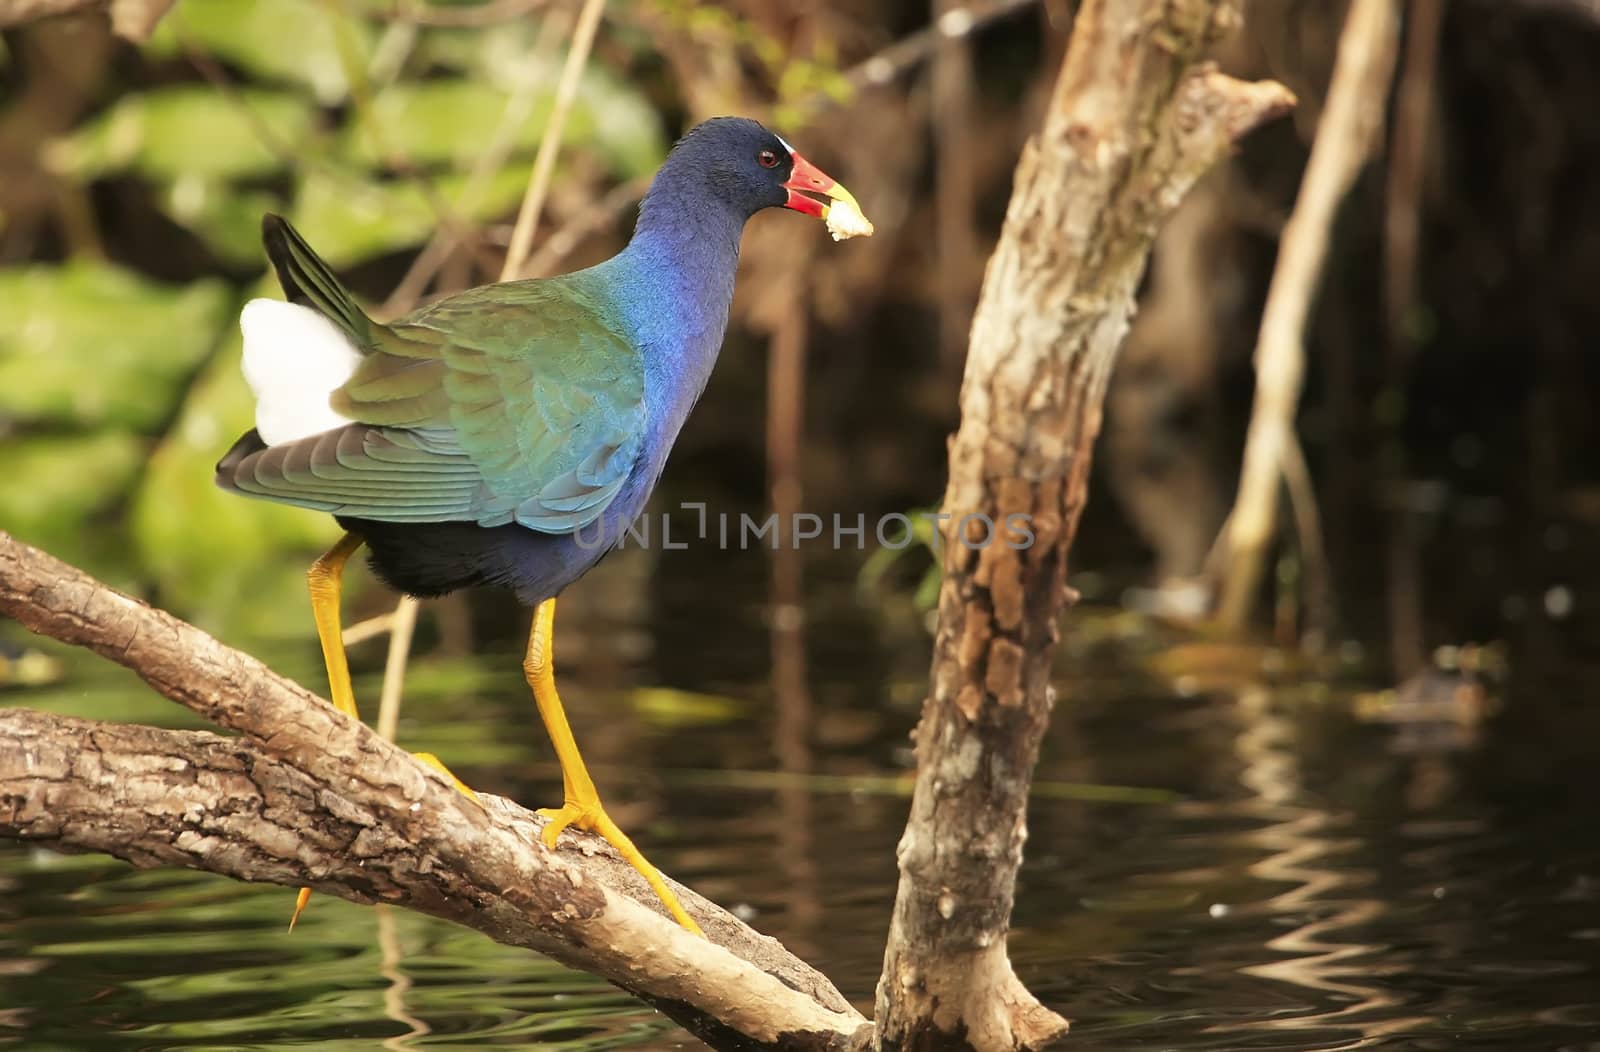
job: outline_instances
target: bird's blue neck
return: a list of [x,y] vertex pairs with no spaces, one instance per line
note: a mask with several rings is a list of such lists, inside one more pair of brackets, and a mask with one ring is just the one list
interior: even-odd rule
[[647,388],[656,437],[669,447],[707,382],[723,340],[732,298],[745,217],[696,192],[685,192],[660,178],[643,202],[634,235],[624,251],[600,266],[624,328],[644,352]]

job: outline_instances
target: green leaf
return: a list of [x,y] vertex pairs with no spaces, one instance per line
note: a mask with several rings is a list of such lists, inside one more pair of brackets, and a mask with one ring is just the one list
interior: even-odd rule
[[[445,164],[466,171],[495,138],[515,85],[456,78],[394,85],[376,96],[369,119],[376,122],[383,142],[417,164]],[[665,153],[664,135],[657,115],[642,95],[599,70],[588,72],[565,125],[565,147],[574,150],[594,149],[614,173],[628,177],[653,168]],[[547,127],[560,68],[556,63],[533,64],[524,58],[515,75],[535,78],[536,85],[527,118],[511,135],[513,150],[524,162],[531,158]],[[374,165],[386,160],[378,154],[369,128],[355,121],[345,130],[341,150],[357,164]]]
[[169,180],[187,176],[223,179],[269,174],[285,167],[284,159],[275,150],[299,150],[313,133],[315,114],[310,103],[283,93],[243,89],[233,98],[205,85],[181,85],[126,95],[105,111],[45,149],[45,162],[57,173],[83,181],[111,172],[132,171],[154,179]]
[[748,707],[737,699],[725,696],[661,687],[640,687],[629,692],[628,700],[635,711],[658,726],[697,726],[723,724],[733,721],[742,715]]
[[200,282],[181,289],[154,283],[110,264],[80,262],[58,267],[38,265],[0,271],[0,359],[0,414],[8,413],[27,420],[151,430],[169,417],[183,386],[214,343],[228,308],[228,292],[220,282]]
[[[438,227],[438,219],[422,190],[413,183],[368,183],[336,178],[321,171],[306,173],[294,211],[294,222],[321,256],[334,266],[344,266],[421,243]],[[510,212],[522,195],[527,173],[506,167],[487,180],[471,213],[477,219],[489,219]],[[447,201],[462,202],[467,177],[457,175],[436,179],[436,187]]]
[[[328,6],[311,0],[185,0],[176,15],[163,20],[148,47],[159,54],[180,54],[185,43],[209,52],[261,78],[288,81],[307,86],[318,101],[330,105],[344,102],[350,91]],[[344,26],[364,64],[372,52],[373,34],[367,23],[348,19]]]
[[[392,85],[376,96],[368,119],[376,121],[383,141],[417,164],[448,164],[467,169],[493,138],[509,98],[493,86],[477,81],[451,79]],[[351,120],[344,130],[339,150],[358,165],[374,166],[388,160],[378,154],[369,128],[360,120]],[[545,121],[553,88],[541,87],[541,98],[535,106],[533,117],[518,130],[513,141],[524,148],[536,143],[538,130]]]
[[241,343],[237,329],[191,389],[174,426],[157,447],[134,500],[129,519],[135,547],[142,564],[160,586],[162,600],[209,625],[257,637],[307,630],[304,570],[313,554],[328,547],[340,532],[331,517],[264,501],[251,500],[219,489],[213,481],[215,463],[239,435],[253,426],[254,402],[240,372]]

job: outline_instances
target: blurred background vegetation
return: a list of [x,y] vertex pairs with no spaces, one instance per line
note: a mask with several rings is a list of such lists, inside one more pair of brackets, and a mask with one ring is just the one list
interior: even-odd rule
[[[1073,1013],[1080,1047],[1240,1048],[1239,1020],[1297,1030],[1277,1047],[1348,1047],[1353,1034],[1424,1034],[1431,1047],[1555,1047],[1597,1037],[1593,949],[1600,913],[1592,813],[1600,595],[1596,332],[1600,324],[1600,5],[1591,0],[1409,0],[1385,142],[1343,206],[1308,335],[1308,387],[1298,422],[1322,514],[1325,566],[1285,521],[1249,635],[1225,639],[1202,619],[1215,586],[1209,558],[1233,497],[1254,379],[1250,362],[1271,268],[1322,106],[1346,4],[1336,0],[1248,0],[1242,28],[1215,57],[1230,73],[1283,80],[1301,103],[1196,189],[1161,235],[1113,387],[1070,582],[1086,596],[1063,634],[1059,705],[1041,757],[1014,950],[1028,984]],[[257,244],[261,211],[287,214],[379,318],[497,276],[578,13],[575,0],[176,0],[118,0],[112,12],[162,15],[145,43],[115,37],[101,0],[0,0],[0,526],[203,625],[312,686],[323,682],[301,574],[336,531],[327,517],[221,494],[211,465],[252,420],[235,319],[246,298],[279,295]],[[655,506],[690,536],[698,515],[796,509],[849,521],[938,505],[969,320],[1017,160],[1065,46],[1075,5],[1067,0],[612,0],[586,67],[526,273],[573,270],[619,249],[648,176],[680,131],[718,112],[759,116],[857,193],[878,235],[834,246],[818,224],[767,214],[749,225],[731,333],[716,375],[680,440]],[[812,544],[797,552],[623,551],[564,596],[560,649],[578,734],[618,818],[666,869],[757,922],[870,1002],[893,888],[910,726],[927,686],[928,534],[904,553]],[[286,893],[17,849],[0,862],[0,1006],[37,1046],[369,1047],[378,1035],[434,1033],[429,1046],[666,1047],[659,1017],[416,917],[393,919],[320,897],[294,940],[280,940]],[[438,751],[469,783],[538,804],[559,784],[517,669],[528,613],[484,593],[426,605],[399,740]],[[195,719],[104,663],[63,654],[0,625],[0,680],[67,679],[0,700],[88,716],[188,725]],[[349,575],[346,622],[391,609],[393,598],[361,571]],[[351,651],[363,704],[378,694],[381,646]],[[19,644],[50,656],[8,664]]]

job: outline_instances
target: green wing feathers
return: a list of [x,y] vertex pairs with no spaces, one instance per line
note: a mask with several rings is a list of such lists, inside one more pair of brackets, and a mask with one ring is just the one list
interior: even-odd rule
[[490,527],[514,522],[542,532],[569,533],[595,520],[617,495],[638,457],[646,425],[643,362],[636,348],[605,320],[605,303],[581,275],[488,286],[450,297],[387,326],[372,323],[288,223],[270,215],[265,222],[268,249],[288,297],[329,317],[363,353],[349,379],[332,394],[329,405],[351,425],[276,446],[241,443],[219,464],[218,483],[243,493],[341,515],[395,522],[469,521]]

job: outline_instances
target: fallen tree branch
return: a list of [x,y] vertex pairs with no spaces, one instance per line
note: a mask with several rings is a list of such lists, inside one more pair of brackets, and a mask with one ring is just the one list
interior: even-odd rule
[[388,902],[465,924],[499,941],[526,947],[610,981],[652,1004],[716,1048],[847,1049],[863,1046],[871,1027],[819,973],[703,898],[679,886],[684,904],[706,930],[709,941],[692,936],[658,911],[648,887],[596,837],[566,832],[560,853],[547,852],[537,840],[542,818],[495,797],[474,804],[434,771],[311,693],[192,626],[105,586],[90,576],[0,532],[0,612],[38,633],[90,649],[134,670],[160,693],[243,738],[103,724],[19,711],[0,714],[0,738],[23,745],[0,751],[0,836],[24,837],[65,849],[105,851],[141,865],[175,864],[290,886],[304,885],[357,902]]
[[1277,83],[1244,84],[1198,62],[1205,50],[1238,16],[1228,0],[1174,0],[1145,4],[1088,0],[1080,8],[1042,131],[1024,149],[1001,238],[988,269],[973,323],[961,401],[961,426],[950,446],[950,481],[944,498],[943,567],[931,689],[917,732],[918,771],[910,818],[899,847],[900,881],[876,1004],[881,1047],[1008,1052],[1045,1045],[1066,1031],[1068,1022],[1033,998],[1011,970],[1005,947],[1032,773],[1054,698],[1050,677],[1060,615],[1067,603],[1066,561],[1083,505],[1107,379],[1128,325],[1155,232],[1195,181],[1260,122],[1287,111],[1294,98]]

